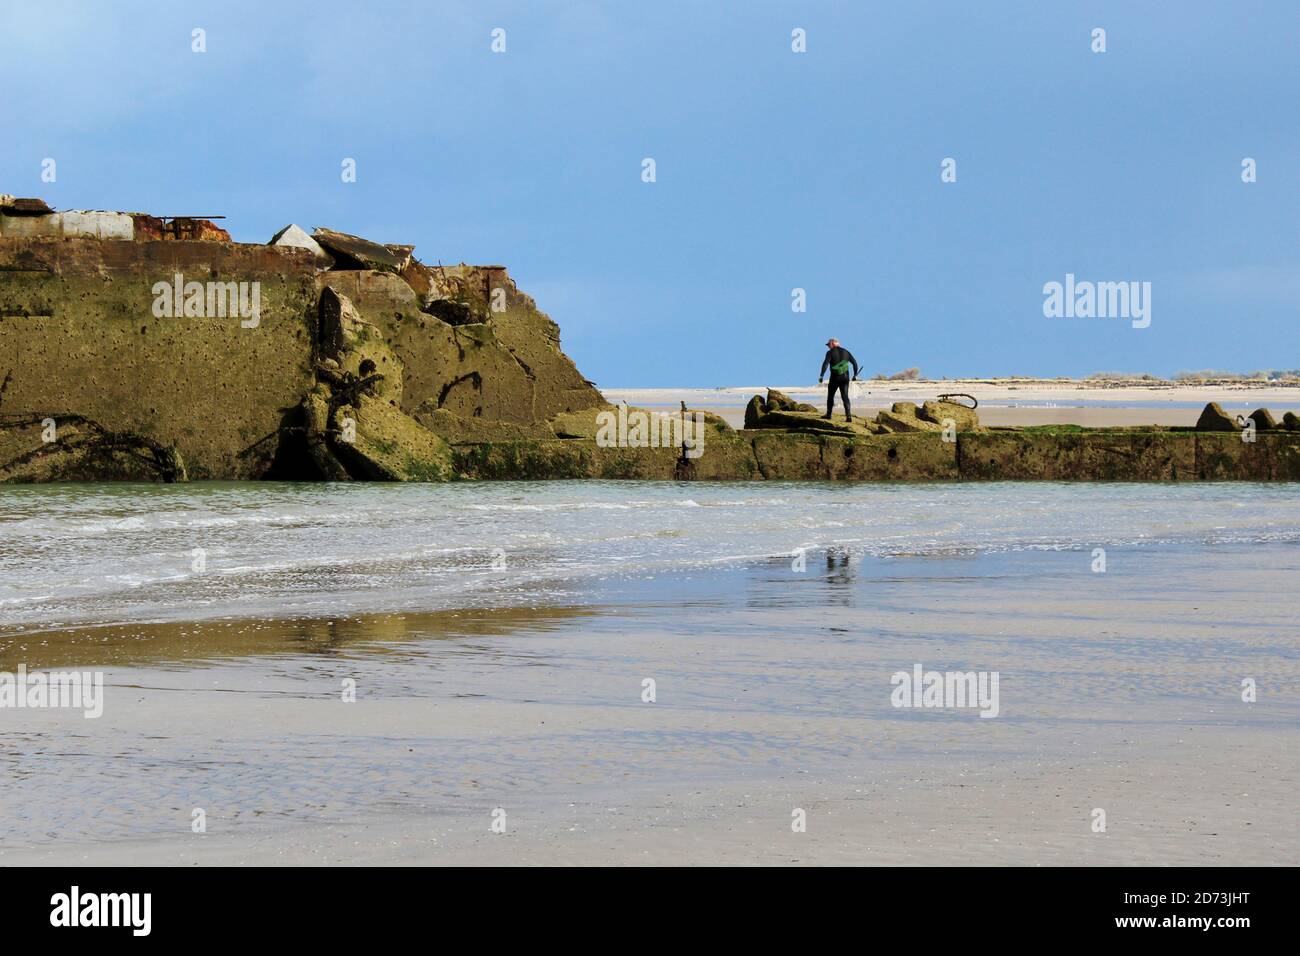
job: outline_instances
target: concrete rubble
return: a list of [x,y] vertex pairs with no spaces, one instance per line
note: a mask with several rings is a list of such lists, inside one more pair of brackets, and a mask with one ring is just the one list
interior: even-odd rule
[[[553,435],[550,418],[606,404],[559,347],[559,329],[499,266],[424,266],[409,245],[380,243],[327,228],[308,233],[292,223],[263,244],[236,243],[208,217],[154,217],[138,213],[104,213],[120,230],[76,227],[77,217],[5,196],[0,257],[0,480],[54,480],[74,474],[105,478],[220,479],[264,478],[430,480],[452,478],[450,442]],[[260,315],[246,324],[201,312],[204,303],[241,285],[257,286]],[[157,310],[157,286],[169,293],[176,282],[196,286],[196,314],[183,320]],[[89,444],[121,446],[126,436],[137,436],[139,454],[100,455],[98,472],[84,467]],[[41,422],[71,423],[54,444],[41,440]],[[150,442],[174,451],[184,466],[155,461]]]
[[335,260],[315,239],[295,224],[289,224],[283,228],[272,237],[268,244],[274,246],[289,248],[298,248],[306,250],[318,261],[318,265],[324,269],[331,268],[334,264]]
[[414,246],[386,245],[377,243],[355,236],[318,227],[313,232],[313,240],[330,251],[334,256],[346,263],[339,268],[369,269],[399,273],[410,264]]
[[[235,243],[213,217],[50,209],[43,201],[0,194],[0,481],[250,479],[441,481],[474,479],[619,478],[694,480],[1300,480],[1300,419],[1288,411],[1279,423],[1265,408],[1252,413],[1253,440],[1243,441],[1244,422],[1211,403],[1195,428],[985,428],[975,410],[947,395],[918,404],[899,402],[869,418],[822,418],[818,409],[772,389],[750,400],[742,431],[705,412],[701,454],[691,455],[676,439],[656,448],[597,439],[611,412],[671,419],[678,413],[613,407],[563,353],[558,326],[515,284],[504,265],[422,263],[411,245],[384,243],[330,229],[287,226],[264,244]],[[184,316],[167,304],[184,296]]]

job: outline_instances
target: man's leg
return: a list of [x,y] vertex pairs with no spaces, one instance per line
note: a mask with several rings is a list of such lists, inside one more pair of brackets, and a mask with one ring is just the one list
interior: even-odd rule
[[841,382],[839,386],[842,400],[844,407],[847,421],[852,419],[851,408],[849,396],[849,384],[851,380],[846,377]]
[[828,383],[827,394],[827,408],[825,418],[831,418],[833,411],[834,398],[836,387],[835,377],[833,375]]

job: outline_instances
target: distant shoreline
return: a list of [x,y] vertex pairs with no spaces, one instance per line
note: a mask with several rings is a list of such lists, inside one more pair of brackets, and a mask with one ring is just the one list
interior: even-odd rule
[[[867,412],[889,407],[896,402],[924,402],[947,392],[971,395],[979,402],[981,420],[988,425],[1076,424],[1091,427],[1123,426],[1143,424],[1189,426],[1195,423],[1202,407],[1212,401],[1236,412],[1266,406],[1279,417],[1286,411],[1300,412],[1300,382],[1243,381],[1218,383],[1087,379],[984,378],[901,381],[871,379],[854,383],[850,395],[855,411]],[[602,393],[610,402],[646,407],[676,407],[681,403],[715,412],[737,428],[743,423],[744,407],[753,394],[765,394],[768,386],[725,386],[713,388],[602,388]],[[795,399],[822,406],[825,401],[825,385],[771,385]]]
[[[967,385],[1001,388],[1030,386],[1066,390],[1112,390],[1117,389],[1210,391],[1219,390],[1276,390],[1300,393],[1300,380],[1228,379],[1212,379],[1188,381],[1157,379],[1089,378],[1083,379],[1021,377],[1001,377],[948,378],[938,379],[894,379],[862,378],[859,382],[872,387],[931,388]],[[620,386],[602,388],[603,392],[685,391],[744,392],[767,390],[768,386]],[[805,390],[816,387],[815,383],[802,385],[772,386],[781,389]]]

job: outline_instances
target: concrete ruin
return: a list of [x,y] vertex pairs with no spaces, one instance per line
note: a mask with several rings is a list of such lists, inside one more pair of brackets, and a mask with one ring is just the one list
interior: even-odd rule
[[749,402],[742,431],[701,412],[702,450],[601,443],[600,422],[613,408],[561,350],[559,329],[498,265],[428,265],[407,245],[383,243],[328,229],[288,225],[264,244],[237,243],[210,217],[50,209],[43,201],[0,195],[0,481],[264,479],[305,480],[450,480],[561,478],[891,480],[1300,480],[1300,419],[1289,413],[1279,422],[1264,409],[1238,421],[1211,405],[1196,428],[985,428],[975,410],[947,396],[919,405],[901,402],[869,419],[829,420],[773,389]]
[[[467,443],[453,446],[454,467],[460,476],[496,479],[569,478],[628,478],[648,480],[1059,481],[1300,481],[1300,419],[1290,413],[1276,429],[1247,431],[1173,427],[1085,428],[1075,425],[984,427],[973,409],[955,402],[937,401],[879,412],[874,420],[825,420],[810,406],[801,407],[774,389],[751,399],[744,429],[736,432],[723,424],[711,425],[703,454],[692,461],[673,449],[601,447],[590,441],[560,438]],[[1254,422],[1268,413],[1246,416]]]
[[[329,230],[286,227],[267,244],[236,243],[209,218],[155,217],[137,213],[69,213],[5,196],[0,205],[0,479],[29,481],[74,478],[309,479],[427,479],[452,477],[449,439],[553,434],[546,423],[556,415],[606,404],[559,347],[559,329],[499,266],[425,266],[408,246],[384,245]],[[256,317],[234,314],[247,285],[255,290]],[[156,467],[154,446],[175,452],[167,468]]]

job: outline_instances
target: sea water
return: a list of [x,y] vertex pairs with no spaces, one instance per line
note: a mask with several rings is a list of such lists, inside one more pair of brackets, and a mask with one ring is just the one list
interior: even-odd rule
[[47,485],[0,488],[0,631],[236,616],[299,617],[599,601],[610,591],[684,571],[713,572],[838,554],[852,560],[861,575],[887,566],[895,572],[911,558],[1003,553],[1083,552],[1088,561],[1094,549],[1209,549],[1294,546],[1300,542],[1300,493],[1290,484],[1139,484],[1019,483],[910,484],[570,482],[381,484],[240,483]]
[[[305,839],[311,861],[349,860],[354,839],[307,828],[399,819],[401,831],[454,841],[485,832],[491,808],[505,806],[521,833],[605,826],[610,839],[683,805],[738,807],[786,830],[791,807],[846,793],[866,820],[946,779],[950,795],[987,794],[1055,767],[1069,786],[1028,804],[1027,814],[1088,836],[1086,811],[1100,804],[1081,768],[1130,767],[1137,782],[1218,756],[1247,806],[1262,842],[1231,844],[1250,859],[1294,858],[1294,829],[1278,841],[1279,821],[1294,819],[1295,727],[1300,725],[1300,623],[1293,598],[1300,575],[1300,497],[1290,484],[912,484],[544,482],[418,485],[318,484],[61,485],[0,488],[0,673],[47,668],[104,672],[103,716],[89,721],[79,709],[4,709],[0,859],[25,846],[28,861],[78,861],[96,843],[140,838],[153,859],[184,861],[206,844],[190,830],[199,811],[217,837],[255,862],[265,839]],[[898,706],[896,675],[937,672],[998,676],[995,708]],[[1187,827],[1179,804],[1168,816],[1141,824],[1161,833]],[[1183,862],[1220,844],[1176,841]]]

